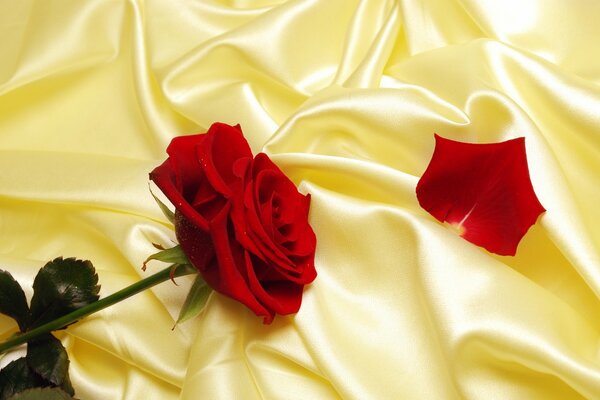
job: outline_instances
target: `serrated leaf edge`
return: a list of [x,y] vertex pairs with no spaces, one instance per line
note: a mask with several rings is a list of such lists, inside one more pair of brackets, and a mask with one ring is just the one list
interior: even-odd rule
[[24,305],[25,315],[15,317],[15,316],[3,313],[0,313],[14,319],[17,323],[21,332],[25,331],[27,329],[30,322],[30,309],[24,291],[19,283],[12,275],[9,271],[3,270],[0,269],[0,274],[7,276],[15,285],[18,290],[19,299],[12,299],[12,301],[18,301],[22,303],[21,305]]
[[[25,358],[30,369],[47,381],[57,386],[61,386],[67,378],[70,361],[66,350],[62,344],[62,342],[49,332],[48,334],[30,341],[28,343],[27,354]],[[55,346],[59,351],[58,357],[54,360],[52,360],[53,364],[50,376],[46,376],[39,370],[40,364],[33,364],[37,359],[33,358],[35,354],[32,350],[34,347],[37,352],[41,351],[39,345],[43,348],[50,349]],[[56,361],[60,361],[60,357],[64,357],[63,362],[66,362],[64,374],[58,377],[60,379],[52,379],[56,373],[58,364]],[[50,360],[46,352],[44,359],[46,361]]]
[[[91,278],[93,285],[90,289],[90,294],[93,298],[93,300],[84,305],[78,305],[73,309],[78,309],[99,300],[99,292],[101,287],[98,283],[99,279],[98,275],[93,264],[90,260],[84,260],[73,257],[66,258],[59,256],[48,262],[39,270],[34,279],[33,284],[34,292],[30,304],[30,310],[31,314],[28,329],[34,328],[41,325],[38,322],[40,317],[34,320],[33,309],[33,304],[37,301],[36,290],[36,282],[41,273],[51,266],[63,262],[69,262],[82,263],[91,274]],[[72,284],[68,286],[76,286]],[[56,303],[56,299],[52,301]],[[59,316],[55,318],[61,317]]]

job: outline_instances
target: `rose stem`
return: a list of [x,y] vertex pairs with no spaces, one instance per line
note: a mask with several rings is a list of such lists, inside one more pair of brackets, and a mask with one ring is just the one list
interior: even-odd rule
[[64,327],[76,321],[94,313],[117,303],[151,287],[175,277],[197,273],[197,270],[187,265],[177,265],[168,267],[165,269],[139,281],[108,296],[95,302],[89,304],[72,312],[26,332],[17,334],[0,344],[0,354],[12,348],[27,342],[39,336]]

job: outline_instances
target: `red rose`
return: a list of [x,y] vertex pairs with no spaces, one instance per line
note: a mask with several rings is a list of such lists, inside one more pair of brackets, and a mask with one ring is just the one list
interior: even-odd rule
[[271,323],[275,314],[288,314],[297,312],[301,303],[303,286],[315,280],[314,257],[316,238],[307,220],[311,195],[301,195],[294,185],[264,153],[253,156],[239,126],[234,127],[220,123],[214,123],[207,133],[174,138],[166,150],[170,157],[151,173],[150,177],[175,206],[175,232],[180,245],[192,264],[199,270],[207,284],[217,291],[239,301],[264,318],[264,323]]

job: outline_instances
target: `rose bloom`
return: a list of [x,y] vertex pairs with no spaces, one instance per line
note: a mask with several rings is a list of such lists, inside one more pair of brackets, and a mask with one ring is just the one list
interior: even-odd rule
[[170,158],[151,172],[150,177],[175,206],[175,233],[181,247],[194,267],[198,269],[207,284],[215,290],[244,304],[259,316],[263,316],[266,324],[271,323],[276,313],[284,315],[297,312],[301,303],[303,286],[315,280],[314,256],[316,239],[308,220],[310,195],[301,195],[295,186],[269,158],[265,153],[259,153],[254,158],[240,127],[215,122],[206,133],[174,138],[166,150]]

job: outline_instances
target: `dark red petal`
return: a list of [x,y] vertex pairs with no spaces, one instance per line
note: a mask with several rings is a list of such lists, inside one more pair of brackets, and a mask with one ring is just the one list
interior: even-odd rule
[[290,242],[282,244],[287,250],[288,257],[292,258],[295,263],[295,257],[304,257],[314,253],[316,245],[316,237],[310,225],[305,225],[304,230],[301,235],[299,235],[297,240]]
[[[266,154],[260,153],[255,157],[252,167],[252,177],[254,184],[254,191],[245,193],[244,203],[247,209],[249,223],[258,237],[270,250],[263,249],[287,264],[291,263],[280,247],[281,243],[277,240],[281,237],[275,234],[274,228],[279,228],[283,223],[288,222],[292,223],[294,216],[301,212],[298,208],[303,206],[301,199],[305,197],[299,193],[295,185],[270,159]],[[273,223],[273,215],[266,215],[262,212],[276,212],[271,205],[272,201],[277,209],[277,227]],[[306,223],[307,214],[305,214],[302,223]],[[259,226],[260,221],[264,222]]]
[[274,230],[274,219],[277,217],[273,214],[277,212],[273,209],[273,196],[271,196],[271,200],[261,205],[256,205],[260,210],[261,219],[263,224],[264,229],[268,236],[273,239],[275,231]]
[[298,266],[303,272],[300,278],[300,282],[305,283],[303,284],[308,284],[312,282],[317,278],[317,274],[314,263],[315,254],[313,253],[307,256],[302,258],[301,261],[298,261]]
[[[293,269],[293,265],[277,247],[273,242],[273,238],[269,235],[265,229],[265,221],[269,226],[269,221],[260,218],[258,206],[255,202],[255,189],[256,183],[251,180],[252,176],[250,175],[245,187],[242,195],[232,197],[232,209],[231,216],[236,238],[242,246],[256,256],[264,260],[277,260],[280,265]],[[272,216],[268,216],[267,218],[272,218]]]
[[[257,202],[261,204],[269,200],[272,193],[277,193],[280,198],[286,200],[300,196],[296,187],[293,183],[270,159],[265,153],[258,153],[254,160],[252,172],[257,190]],[[293,210],[295,204],[291,204],[282,202],[282,206],[286,206]]]
[[463,238],[492,252],[502,255],[514,255],[519,242],[541,213],[545,211],[534,192],[530,179],[527,163],[524,138],[518,138],[499,143],[483,144],[465,143],[451,140],[435,135],[436,145],[430,164],[418,183],[416,191],[420,205],[441,222],[447,222],[455,227]]
[[[283,315],[294,313],[298,311],[300,307],[302,298],[303,286],[289,281],[274,281],[260,282],[255,273],[255,266],[250,255],[246,252],[247,266],[247,271],[250,288],[264,306],[275,313]],[[265,317],[264,323],[268,324],[273,320]],[[254,259],[254,263],[262,263],[262,261]]]
[[200,187],[208,186],[206,180],[204,173],[201,167],[200,160],[197,154],[197,147],[203,146],[207,137],[205,133],[192,135],[182,136],[173,138],[166,150],[169,155],[168,161],[173,172],[175,186],[184,198],[191,204],[192,200],[195,196]]
[[296,211],[295,217],[296,219],[295,223],[291,224],[292,227],[298,227],[297,230],[290,230],[286,239],[291,239],[283,245],[288,251],[288,256],[305,256],[314,253],[316,245],[316,237],[312,228],[308,223],[308,215],[310,203],[310,195],[303,196],[303,197]]
[[245,192],[252,191],[252,182],[248,182],[244,190],[241,194],[231,198],[231,219],[236,239],[243,248],[258,256],[262,257],[262,253],[255,243],[251,232],[251,228],[248,222],[246,207],[244,203]]
[[317,273],[314,264],[314,253],[304,256],[294,257],[295,269],[296,270],[290,271],[283,269],[278,269],[276,274],[269,274],[265,280],[288,280],[297,284],[305,285],[313,282],[317,275]]
[[176,209],[183,214],[186,218],[200,229],[208,231],[208,222],[191,206],[178,189],[176,185],[176,173],[173,169],[171,160],[167,159],[164,163],[154,169],[150,174],[150,179],[154,182],[170,201]]
[[244,196],[245,215],[245,219],[248,225],[248,229],[247,234],[253,241],[254,246],[259,250],[255,255],[265,260],[270,260],[277,263],[278,267],[294,271],[295,267],[293,264],[273,241],[273,238],[268,235],[264,228],[261,218],[258,213],[253,194],[252,187],[249,187]]
[[252,159],[252,153],[250,148],[239,127],[234,127],[221,123],[214,123],[209,129],[206,135],[205,143],[201,146],[197,146],[197,154],[207,179],[216,190],[227,197],[231,196],[231,184],[240,178],[234,172],[234,165],[239,159],[246,158]]
[[272,314],[263,306],[258,301],[248,286],[246,272],[246,262],[243,249],[239,246],[235,240],[231,238],[228,229],[228,225],[229,205],[222,209],[220,213],[211,221],[210,230],[216,255],[217,263],[212,265],[201,271],[203,277],[209,286],[215,290],[242,303],[252,310],[255,314],[267,318],[272,318]]
[[273,217],[278,221],[278,225],[280,225],[293,222],[298,206],[298,202],[301,197],[296,188],[292,183],[288,181],[288,178],[272,170],[263,170],[254,177],[256,190],[255,199],[258,208],[261,209],[268,204],[268,208],[272,208]]

